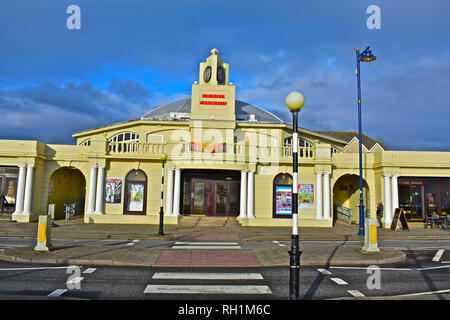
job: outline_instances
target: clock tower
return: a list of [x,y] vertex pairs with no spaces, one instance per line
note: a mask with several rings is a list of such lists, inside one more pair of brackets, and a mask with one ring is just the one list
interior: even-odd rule
[[223,62],[222,58],[218,55],[219,51],[215,48],[211,50],[211,54],[206,60],[206,62],[201,62],[199,70],[199,82],[192,85],[190,127],[194,126],[193,122],[199,123],[200,120],[203,128],[235,128],[235,86],[229,83],[229,65]]

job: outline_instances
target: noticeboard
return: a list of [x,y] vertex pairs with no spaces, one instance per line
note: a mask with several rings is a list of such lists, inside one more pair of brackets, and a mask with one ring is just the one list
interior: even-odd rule
[[409,226],[407,222],[406,216],[404,212],[403,208],[397,208],[394,213],[392,220],[391,227],[391,231],[395,231],[398,230],[398,224],[400,220],[400,222],[403,230],[407,230],[410,231]]

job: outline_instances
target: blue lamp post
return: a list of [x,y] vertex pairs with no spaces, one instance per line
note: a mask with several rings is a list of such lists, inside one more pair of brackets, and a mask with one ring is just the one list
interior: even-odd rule
[[362,136],[361,113],[361,98],[360,75],[360,63],[361,61],[369,65],[376,60],[376,56],[371,53],[373,52],[369,49],[368,45],[367,48],[360,54],[358,46],[356,49],[356,56],[357,68],[356,72],[357,80],[358,102],[358,116],[359,138],[359,175],[360,193],[359,216],[359,228],[358,235],[363,236],[364,234],[364,211],[363,188],[362,165]]

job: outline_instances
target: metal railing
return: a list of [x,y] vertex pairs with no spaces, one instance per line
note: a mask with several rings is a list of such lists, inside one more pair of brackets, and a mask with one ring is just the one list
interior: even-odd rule
[[63,205],[65,206],[65,220],[68,221],[75,216],[75,215],[80,214],[84,211],[85,198],[81,198]]
[[337,218],[338,220],[348,224],[349,225],[351,225],[351,218],[354,216],[350,213],[352,213],[353,209],[345,207],[341,205],[336,205]]

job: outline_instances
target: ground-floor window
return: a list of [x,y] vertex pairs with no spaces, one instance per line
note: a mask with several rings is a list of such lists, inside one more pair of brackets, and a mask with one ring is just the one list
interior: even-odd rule
[[400,177],[398,181],[399,185],[398,189],[399,195],[399,206],[405,210],[406,217],[411,220],[424,220],[426,215],[431,215],[435,214],[442,215],[447,215],[450,211],[450,178],[404,178]]
[[18,167],[0,167],[0,197],[3,198],[3,212],[13,212],[15,208],[17,188],[18,171]]
[[145,173],[141,170],[131,170],[127,175],[125,181],[124,213],[125,214],[146,215],[147,190],[147,177]]

